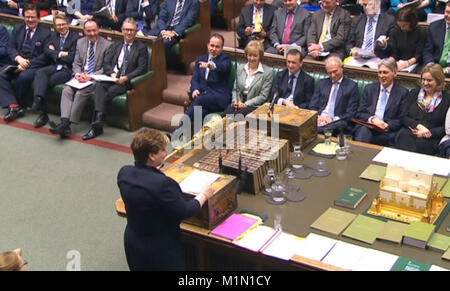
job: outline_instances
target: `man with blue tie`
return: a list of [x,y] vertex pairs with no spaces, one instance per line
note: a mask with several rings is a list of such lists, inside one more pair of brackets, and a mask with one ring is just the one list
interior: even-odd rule
[[394,141],[395,136],[401,126],[401,113],[407,98],[408,90],[393,82],[397,74],[397,67],[395,59],[391,57],[381,61],[378,67],[378,72],[379,82],[373,83],[366,86],[364,90],[363,96],[356,114],[356,118],[374,125],[378,130],[372,129],[363,125],[356,125],[354,132],[354,140],[368,143],[372,143],[384,146],[392,146]]
[[[76,46],[76,51],[72,67],[73,73],[73,78],[81,84],[94,81],[90,75],[103,74],[103,63],[105,52],[111,43],[100,35],[99,37],[99,28],[97,23],[93,20],[88,20],[84,25],[84,33],[85,37],[78,39]],[[61,121],[58,125],[51,121],[49,123],[51,127],[50,131],[63,137],[67,136],[71,131],[70,124],[79,122],[84,108],[95,87],[93,84],[83,88],[78,89],[67,84],[62,91],[60,107],[61,115]]]
[[[17,70],[6,76],[0,76],[0,107],[7,107],[8,111],[4,117],[5,122],[12,121],[19,117],[24,115],[25,111],[24,107],[28,105],[27,98],[32,91],[31,86],[37,70],[43,66],[47,65],[47,61],[42,56],[50,38],[50,31],[46,27],[39,23],[39,10],[35,4],[26,4],[24,8],[24,19],[25,23],[15,24],[8,46],[8,54],[11,60],[18,66]],[[15,80],[15,94],[10,81]]]
[[74,59],[77,41],[79,37],[78,33],[74,31],[69,31],[69,25],[67,17],[63,12],[59,12],[54,15],[54,23],[55,31],[52,32],[51,39],[46,48],[44,48],[44,56],[47,60],[49,65],[42,68],[37,71],[34,81],[34,99],[32,107],[33,111],[42,111],[42,112],[33,124],[36,128],[44,126],[49,120],[48,116],[47,99],[48,89],[60,84],[62,84],[70,80],[72,72],[72,64]]
[[357,84],[349,78],[344,77],[344,66],[339,56],[332,55],[325,60],[325,67],[329,78],[319,80],[309,106],[310,110],[318,111],[318,132],[323,133],[325,129],[331,129],[336,136],[341,130],[348,131],[348,123],[354,116],[358,108],[359,100],[359,92]]
[[271,99],[278,98],[275,102],[280,105],[285,105],[291,107],[296,107],[306,109],[308,109],[311,97],[314,91],[314,79],[302,70],[303,62],[303,56],[299,50],[293,48],[287,52],[286,59],[287,69],[284,70],[278,73],[272,88]]

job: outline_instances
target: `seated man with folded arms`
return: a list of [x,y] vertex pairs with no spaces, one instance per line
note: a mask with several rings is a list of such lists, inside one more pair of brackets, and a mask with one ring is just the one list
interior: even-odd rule
[[62,12],[58,12],[53,19],[55,31],[51,35],[51,39],[47,47],[44,48],[44,54],[48,61],[48,65],[38,70],[34,79],[34,99],[32,107],[33,111],[40,111],[41,113],[34,123],[34,127],[38,128],[43,126],[49,121],[48,112],[48,90],[53,87],[59,84],[62,84],[70,80],[72,73],[72,64],[74,59],[77,41],[79,37],[77,32],[69,30],[69,24],[66,14]]
[[349,65],[360,66],[364,66],[366,65],[375,69],[377,63],[381,61],[381,59],[389,57],[392,52],[392,47],[389,41],[389,37],[392,33],[395,27],[395,20],[393,16],[385,13],[380,13],[381,0],[362,0],[361,3],[365,13],[360,15],[353,20],[346,46],[346,53],[351,57],[345,63]]
[[286,59],[287,69],[279,72],[273,85],[270,100],[277,97],[276,103],[280,105],[287,105],[285,106],[308,109],[311,98],[314,92],[314,79],[302,70],[303,62],[303,56],[299,50],[295,49],[292,49],[287,52]]
[[244,49],[251,40],[258,40],[263,42],[265,50],[270,46],[269,35],[271,27],[275,9],[275,7],[269,4],[265,3],[265,0],[252,0],[253,3],[245,6],[242,8],[237,29],[237,33],[239,37],[239,44],[240,48]]
[[319,80],[309,106],[310,110],[318,111],[318,132],[323,133],[325,129],[331,129],[334,135],[338,135],[341,131],[345,132],[349,131],[348,125],[358,109],[359,101],[359,94],[358,85],[351,79],[344,77],[344,67],[341,59],[337,56],[332,55],[325,60],[325,67],[329,78]]
[[[72,67],[73,73],[73,78],[77,80],[81,84],[93,81],[90,75],[95,74],[103,74],[103,64],[105,52],[111,43],[103,37],[99,35],[99,28],[97,23],[93,20],[88,20],[84,25],[84,33],[85,37],[78,39],[76,46],[76,51]],[[60,108],[61,114],[61,122],[57,124],[50,120],[51,132],[65,138],[71,131],[70,124],[73,123],[77,124],[79,121],[86,103],[96,87],[92,84],[81,89],[66,85],[62,91]]]
[[[126,8],[127,4],[127,0],[95,0],[92,8],[94,20],[96,20],[101,28],[108,28],[119,31],[121,27],[122,23],[125,18]],[[104,8],[102,7],[107,7],[110,17],[105,17],[98,13],[94,13]]]
[[356,118],[372,124],[386,132],[380,132],[365,126],[358,124],[354,129],[354,140],[363,142],[376,144],[384,146],[393,146],[394,140],[397,133],[401,127],[402,111],[407,99],[408,90],[400,85],[397,84],[393,81],[397,74],[397,67],[395,59],[391,57],[381,61],[378,67],[378,72],[379,82],[369,84],[365,87],[362,99],[356,114]]
[[[24,115],[26,106],[29,104],[27,99],[32,91],[31,85],[38,69],[44,67],[47,63],[46,59],[42,57],[44,53],[44,49],[47,45],[50,39],[50,30],[43,25],[39,23],[39,9],[33,4],[27,4],[24,8],[24,23],[15,25],[8,45],[8,53],[9,57],[18,68],[5,76],[0,76],[0,107],[7,107],[8,111],[3,119],[8,122]],[[15,80],[15,90],[13,89],[11,81]]]
[[284,54],[286,46],[291,45],[300,47],[304,52],[306,49],[306,42],[308,30],[310,25],[311,17],[310,13],[302,7],[299,7],[296,0],[285,0],[285,8],[282,8],[275,11],[269,36],[271,46],[265,50],[266,52],[274,54]]
[[128,18],[123,21],[122,30],[124,41],[116,42],[111,45],[105,54],[103,68],[105,74],[115,79],[115,82],[105,81],[95,82],[95,97],[94,101],[95,109],[91,129],[83,136],[83,140],[88,140],[97,137],[103,133],[103,127],[107,105],[114,97],[123,94],[132,89],[131,83],[131,79],[147,73],[149,59],[148,54],[147,45],[139,41],[135,40],[138,30],[137,22],[132,18]]
[[150,31],[147,35],[160,36],[164,39],[164,44],[166,52],[166,56],[168,56],[172,47],[179,42],[184,35],[184,31],[195,23],[197,19],[199,11],[199,4],[198,0],[165,0],[161,7],[160,13],[159,13],[156,27]]
[[342,60],[345,54],[345,46],[349,33],[352,19],[349,12],[338,5],[338,0],[322,0],[321,5],[321,10],[316,11],[312,17],[307,37],[308,59],[324,60],[330,53],[337,53]]
[[160,0],[128,0],[126,6],[126,18],[131,17],[138,22],[138,29],[139,33],[147,34],[150,30],[159,10]]

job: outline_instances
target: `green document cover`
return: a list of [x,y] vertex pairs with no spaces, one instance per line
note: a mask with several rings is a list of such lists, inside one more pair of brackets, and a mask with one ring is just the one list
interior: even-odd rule
[[378,235],[382,230],[384,228],[385,222],[366,216],[362,215],[358,215],[356,218],[344,232],[343,235],[372,245],[375,241]]
[[398,259],[392,268],[391,271],[428,271],[431,267],[431,265],[427,264],[407,258],[403,257],[399,257]]
[[421,241],[428,241],[433,232],[435,227],[434,225],[422,222],[416,221],[417,222],[412,222],[407,228],[404,236],[407,237]]
[[390,241],[393,242],[400,244],[405,233],[407,228],[409,225],[404,223],[388,220],[390,221],[387,221],[382,230],[379,234],[377,238],[377,239]]
[[356,216],[356,214],[350,213],[333,208],[329,208],[315,221],[313,223],[310,227],[330,233],[338,235],[351,223]]
[[368,166],[359,177],[363,179],[366,179],[378,182],[382,180],[386,174],[386,166],[383,166],[372,164]]
[[367,195],[366,191],[365,190],[352,187],[348,187],[334,202],[335,205],[344,207],[352,209],[355,209],[359,204]]
[[433,178],[433,182],[436,183],[437,183],[438,190],[444,189],[443,188],[446,183],[447,183],[448,179],[449,178],[444,177],[434,176]]
[[441,191],[443,192],[444,197],[449,198],[450,198],[450,182],[447,181],[447,182],[444,187],[443,187]]
[[427,244],[427,247],[435,250],[444,252],[449,248],[450,244],[450,237],[439,233],[434,233],[433,235]]
[[443,253],[442,259],[449,260],[450,262],[450,248],[448,249],[447,250],[444,254]]

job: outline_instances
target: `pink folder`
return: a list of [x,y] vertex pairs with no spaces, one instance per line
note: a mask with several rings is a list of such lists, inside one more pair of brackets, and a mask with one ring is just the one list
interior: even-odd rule
[[229,239],[234,240],[251,228],[259,224],[261,221],[257,219],[253,218],[240,214],[234,213],[223,222],[210,232],[212,234],[223,237]]

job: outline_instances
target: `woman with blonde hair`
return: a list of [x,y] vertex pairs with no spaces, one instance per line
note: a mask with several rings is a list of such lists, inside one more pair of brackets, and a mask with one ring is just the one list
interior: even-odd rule
[[260,41],[255,40],[250,41],[245,49],[245,53],[247,58],[247,63],[238,65],[236,72],[236,77],[232,93],[232,103],[225,109],[224,114],[241,114],[245,116],[267,101],[270,93],[273,78],[272,69],[262,64],[261,61],[264,55],[264,48]]
[[15,249],[17,250],[2,252],[4,253],[0,253],[0,271],[26,271],[28,262],[22,258],[22,250],[20,249]]
[[445,85],[445,78],[442,67],[438,64],[428,64],[423,68],[421,76],[421,88],[411,90],[402,113],[402,123],[403,127],[396,136],[396,147],[405,150],[434,155],[438,153],[439,142],[445,134],[445,130],[444,123],[450,103],[450,97],[444,89]]

